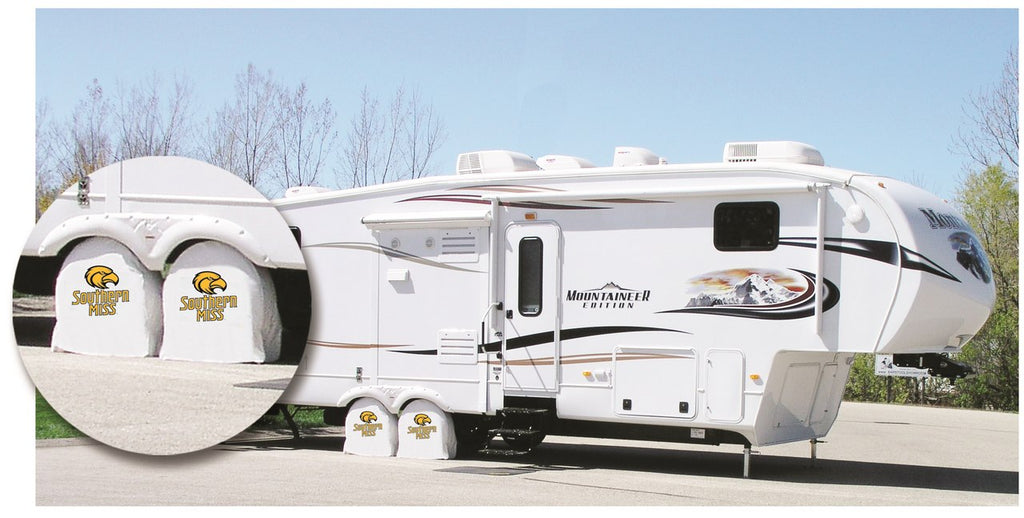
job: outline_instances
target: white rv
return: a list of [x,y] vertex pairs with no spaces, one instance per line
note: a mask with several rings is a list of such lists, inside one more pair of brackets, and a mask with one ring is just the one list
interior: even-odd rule
[[[753,446],[825,437],[837,415],[854,353],[895,353],[897,360],[955,379],[968,371],[945,355],[959,351],[985,321],[995,300],[990,267],[971,229],[949,204],[919,189],[892,179],[827,167],[815,148],[795,142],[727,143],[721,163],[673,164],[642,148],[617,148],[610,168],[569,156],[531,157],[502,150],[459,155],[456,174],[341,191],[295,193],[273,203],[299,235],[312,289],[313,313],[306,352],[282,403],[329,407],[328,420],[347,420],[348,441],[370,434],[414,403],[431,403],[463,447],[476,448],[498,434],[514,449],[531,449],[547,434],[646,439]],[[421,438],[425,415],[419,412],[407,432]]]

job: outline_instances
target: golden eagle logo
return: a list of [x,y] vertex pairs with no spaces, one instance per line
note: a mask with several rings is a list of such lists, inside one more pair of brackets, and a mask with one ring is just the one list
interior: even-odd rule
[[195,275],[192,282],[193,286],[198,292],[211,295],[215,294],[215,289],[219,288],[221,292],[225,291],[227,287],[226,281],[217,273],[210,271],[201,271]]
[[94,265],[88,269],[85,275],[85,281],[91,286],[100,289],[108,289],[108,284],[117,285],[119,281],[119,277],[115,274],[111,268],[101,265]]
[[432,422],[428,415],[421,413],[415,415],[413,419],[414,423],[420,426],[424,426]]
[[362,422],[367,423],[372,423],[378,420],[378,418],[374,412],[366,410],[362,412],[359,417]]

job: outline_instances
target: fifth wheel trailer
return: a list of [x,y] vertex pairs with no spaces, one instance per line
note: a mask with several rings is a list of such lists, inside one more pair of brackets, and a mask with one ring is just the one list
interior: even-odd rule
[[[834,423],[854,353],[894,353],[901,362],[930,367],[937,376],[963,377],[970,369],[950,359],[983,325],[995,299],[989,264],[972,230],[949,204],[920,189],[892,179],[828,167],[814,147],[794,142],[727,143],[721,163],[672,164],[643,148],[616,148],[612,167],[598,167],[577,157],[550,155],[537,160],[511,151],[486,151],[459,155],[456,174],[347,190],[299,189],[273,203],[298,236],[310,278],[313,312],[305,355],[281,403],[328,407],[327,419],[346,422],[346,450],[364,454],[451,457],[456,446],[474,450],[499,434],[513,449],[530,450],[547,434],[647,439],[752,446],[822,438]],[[433,439],[439,444],[417,453],[413,446]]]

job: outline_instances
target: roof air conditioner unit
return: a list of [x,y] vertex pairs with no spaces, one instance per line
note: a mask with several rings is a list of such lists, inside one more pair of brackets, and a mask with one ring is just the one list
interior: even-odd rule
[[657,165],[661,163],[660,157],[648,149],[636,147],[628,147],[620,146],[615,148],[615,153],[613,163],[613,167],[625,167],[649,165]]
[[822,155],[815,147],[803,143],[790,141],[764,141],[762,142],[732,142],[726,144],[723,155],[723,161],[729,163],[758,162],[779,162],[805,164],[823,166],[824,162]]
[[532,158],[522,153],[502,150],[490,150],[459,154],[457,161],[456,173],[460,175],[469,174],[533,171],[540,169]]
[[539,158],[536,162],[539,167],[543,170],[556,170],[571,169],[592,168],[596,166],[586,159],[577,157],[562,155],[546,155]]

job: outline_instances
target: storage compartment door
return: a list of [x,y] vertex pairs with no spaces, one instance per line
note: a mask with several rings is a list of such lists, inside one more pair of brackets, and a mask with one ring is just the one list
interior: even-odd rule
[[723,422],[739,422],[743,417],[743,394],[745,370],[743,353],[735,350],[712,350],[707,353],[705,364],[706,372],[706,392],[705,396],[707,417],[712,421]]
[[613,353],[614,410],[616,414],[684,418],[693,418],[696,411],[696,388],[697,366],[696,353],[692,350],[622,347],[616,347]]

